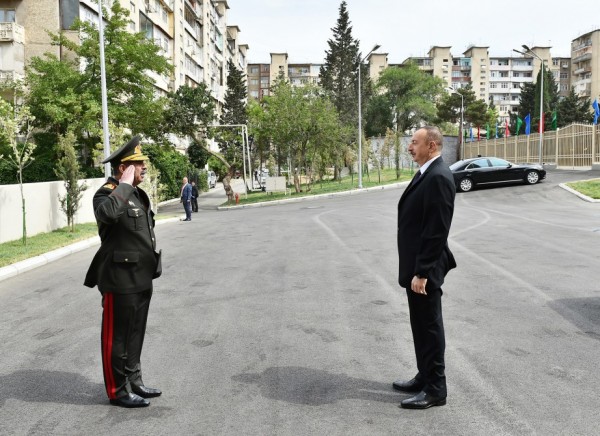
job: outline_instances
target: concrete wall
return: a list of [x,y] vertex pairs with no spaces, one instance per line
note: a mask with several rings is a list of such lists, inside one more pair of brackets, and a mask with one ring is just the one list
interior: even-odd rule
[[[48,232],[67,226],[66,215],[61,211],[58,196],[65,194],[64,181],[55,182],[29,183],[23,185],[24,194],[26,205],[26,217],[27,235],[32,236],[39,233]],[[0,185],[0,243],[22,238],[22,209],[20,187],[17,183],[16,185]],[[104,182],[103,178],[85,180],[88,186],[80,203],[80,208],[75,217],[75,223],[95,222],[92,204],[93,195]]]

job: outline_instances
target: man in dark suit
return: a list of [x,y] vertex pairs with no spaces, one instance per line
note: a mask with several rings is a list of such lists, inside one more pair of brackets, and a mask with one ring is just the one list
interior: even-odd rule
[[197,187],[194,181],[192,181],[191,186],[192,191],[191,192],[191,200],[192,212],[198,213],[198,200],[199,192]]
[[392,384],[395,389],[417,394],[401,402],[402,408],[421,409],[445,404],[447,396],[444,359],[445,343],[441,299],[444,279],[449,270],[457,266],[447,243],[453,214],[456,189],[451,171],[442,159],[441,154],[443,136],[436,127],[424,127],[414,133],[408,150],[420,169],[402,195],[398,205],[398,229],[397,238],[399,258],[399,285],[406,288],[418,373],[411,381],[397,381]]
[[183,180],[183,184],[181,192],[181,201],[183,204],[186,215],[186,218],[182,221],[191,221],[191,216],[192,210],[191,206],[192,192],[192,187],[188,182],[188,178],[184,176]]
[[162,395],[160,390],[147,387],[143,384],[140,360],[152,290],[152,280],[161,274],[160,252],[156,251],[153,213],[148,196],[138,185],[142,182],[146,173],[145,156],[141,152],[140,138],[136,136],[128,143],[102,162],[111,162],[114,176],[94,194],[93,204],[101,245],[93,259],[86,276],[84,284],[89,287],[97,286],[102,295],[103,314],[101,339],[102,361],[106,391],[111,404],[123,407],[144,407],[150,404],[146,398]]

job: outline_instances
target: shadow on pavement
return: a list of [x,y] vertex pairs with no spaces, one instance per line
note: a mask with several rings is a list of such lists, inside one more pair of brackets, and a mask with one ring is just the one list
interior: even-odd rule
[[79,405],[95,405],[108,403],[103,384],[94,383],[79,374],[59,371],[35,370],[20,370],[11,374],[0,376],[0,408],[7,399],[15,399],[27,402],[37,403],[42,402]]
[[[573,324],[587,335],[595,339],[600,340],[600,297],[593,297],[591,298],[560,299],[550,302],[549,306],[564,318]],[[590,331],[591,327],[595,331]],[[575,314],[578,316],[573,316]]]
[[235,381],[257,385],[260,389],[262,397],[298,404],[310,405],[315,406],[334,403],[340,400],[355,399],[388,403],[399,403],[404,398],[392,389],[391,383],[383,383],[366,380],[309,368],[297,367],[273,367],[265,369],[262,373],[244,373],[231,377]]

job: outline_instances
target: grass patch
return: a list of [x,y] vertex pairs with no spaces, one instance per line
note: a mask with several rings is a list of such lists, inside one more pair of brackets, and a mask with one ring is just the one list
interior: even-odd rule
[[49,233],[42,233],[27,238],[27,245],[23,245],[21,239],[0,244],[0,267],[6,266],[16,262],[40,255],[59,248],[98,235],[96,223],[77,224],[73,233],[69,232],[67,227],[61,228]]
[[[239,205],[279,200],[282,199],[304,197],[352,190],[357,189],[358,181],[358,176],[354,173],[354,177],[350,176],[346,176],[339,181],[327,180],[315,182],[312,186],[310,191],[306,192],[306,184],[301,185],[302,192],[295,193],[292,185],[292,193],[287,195],[283,193],[268,193],[260,191],[248,193],[247,198],[241,193],[239,200]],[[393,169],[386,169],[381,172],[381,181],[376,171],[367,176],[363,176],[362,182],[363,188],[367,188],[400,182],[410,180],[417,169],[410,170],[408,169],[401,171],[400,179],[396,178],[396,171]],[[227,207],[227,201],[221,205]]]
[[578,182],[567,183],[566,185],[582,194],[594,199],[600,199],[600,179],[595,179],[591,180]]

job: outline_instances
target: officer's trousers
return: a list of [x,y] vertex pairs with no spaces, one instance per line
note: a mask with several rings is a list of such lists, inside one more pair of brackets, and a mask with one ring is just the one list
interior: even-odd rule
[[128,294],[103,293],[102,302],[103,310],[101,340],[102,359],[104,379],[107,394],[110,399],[120,398],[132,392],[131,384],[142,386],[141,369],[140,359],[145,333],[149,307],[152,294],[152,289],[141,292]]

